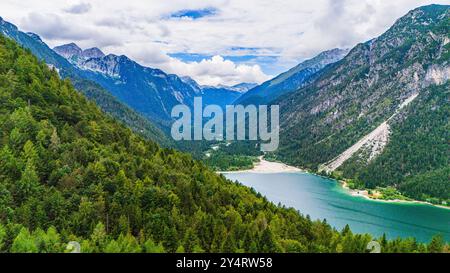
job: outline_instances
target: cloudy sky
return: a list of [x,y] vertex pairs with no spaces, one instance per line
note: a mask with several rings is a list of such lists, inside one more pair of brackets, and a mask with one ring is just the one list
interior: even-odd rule
[[51,47],[73,41],[83,48],[98,47],[106,53],[123,54],[128,56],[141,64],[184,76],[190,76],[200,83],[209,85],[226,84],[230,85],[242,82],[262,82],[325,50],[338,47],[349,48],[360,42],[366,41],[381,34],[400,17],[418,6],[434,3],[450,4],[450,0],[253,0],[111,0],[107,1],[95,0],[45,0],[41,1],[29,0],[0,0],[0,16],[16,25],[23,30],[38,33]]

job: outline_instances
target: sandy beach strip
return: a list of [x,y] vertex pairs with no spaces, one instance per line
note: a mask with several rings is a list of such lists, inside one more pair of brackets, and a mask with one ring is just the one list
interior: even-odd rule
[[263,173],[261,174],[268,173],[266,174],[275,173],[279,173],[300,172],[304,172],[303,170],[298,168],[281,163],[275,162],[266,161],[263,157],[259,157],[259,162],[254,165],[253,169],[247,170],[238,171],[224,172],[219,172],[224,174],[229,173]]

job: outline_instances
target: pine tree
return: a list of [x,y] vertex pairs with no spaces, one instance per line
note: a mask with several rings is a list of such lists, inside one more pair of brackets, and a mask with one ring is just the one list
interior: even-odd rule
[[23,201],[34,195],[38,191],[39,185],[39,178],[37,174],[36,173],[35,167],[32,159],[30,159],[27,163],[25,169],[22,173],[22,176],[20,180],[17,184],[17,193],[19,197],[19,200]]
[[30,233],[26,228],[22,228],[17,236],[14,240],[11,247],[11,252],[14,253],[36,253],[38,252],[38,248],[35,242],[33,237]]
[[154,241],[152,239],[148,239],[144,244],[144,249],[145,253],[165,253],[164,247],[160,244],[156,245]]
[[142,252],[142,250],[137,241],[135,237],[128,233],[127,235],[120,235],[118,239],[117,238],[117,242],[120,247],[121,252],[126,253],[138,253]]
[[3,250],[3,247],[6,239],[7,231],[6,233],[6,229],[0,222],[0,252],[4,251]]
[[38,155],[34,145],[29,139],[25,144],[23,150],[23,152],[22,156],[26,162],[29,162],[33,164],[36,164],[38,160]]
[[177,249],[179,246],[178,241],[177,237],[178,238],[176,229],[174,227],[168,228],[170,227],[166,227],[164,230],[163,239],[164,244],[163,244],[165,249],[170,253],[174,253]]
[[186,232],[183,243],[184,250],[188,253],[190,253],[194,252],[194,248],[195,246],[199,246],[199,241],[197,236],[192,228],[189,228]]
[[8,145],[5,145],[0,151],[0,177],[8,177],[12,179],[17,180],[20,178],[21,173],[19,168],[19,164],[16,158]]
[[433,237],[428,247],[428,251],[431,253],[440,253],[443,251],[444,247],[444,241],[442,235],[438,235]]
[[91,238],[91,243],[93,248],[93,252],[98,253],[102,253],[105,248],[107,244],[107,236],[106,234],[104,225],[102,223],[98,223],[94,230],[93,230],[90,240]]
[[118,243],[115,240],[111,240],[106,246],[104,250],[105,253],[120,253],[122,252],[120,247]]
[[58,149],[61,143],[60,139],[57,132],[56,128],[54,128],[50,140],[50,146],[49,148],[54,152],[56,152]]
[[280,247],[277,244],[274,238],[274,236],[270,228],[266,228],[261,235],[260,244],[261,249],[260,250],[264,253],[275,253],[279,251],[280,251]]
[[235,253],[237,249],[235,240],[233,234],[230,232],[227,236],[225,241],[222,247],[222,252],[225,253]]

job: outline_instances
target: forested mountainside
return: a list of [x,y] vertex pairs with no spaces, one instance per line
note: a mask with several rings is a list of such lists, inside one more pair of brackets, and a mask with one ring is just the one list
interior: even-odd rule
[[334,49],[323,52],[311,59],[303,62],[295,67],[271,80],[268,81],[250,90],[235,101],[235,104],[241,104],[245,105],[254,104],[266,104],[280,97],[305,86],[315,79],[316,74],[327,66],[340,60],[350,51],[345,49]]
[[168,148],[177,146],[176,144],[170,136],[163,131],[163,128],[158,127],[155,122],[154,122],[135,111],[121,102],[111,94],[99,85],[91,81],[81,78],[70,77],[72,83],[77,90],[81,90],[81,93],[85,95],[89,99],[96,103],[102,110],[110,115],[115,119],[121,122],[135,132],[147,139],[153,141],[162,146]]
[[[159,148],[155,143],[145,140],[105,114],[95,105],[74,89],[69,80],[61,80],[57,73],[12,41],[0,35],[0,252],[63,252],[68,241],[81,241],[82,252],[305,252],[365,252],[367,243],[373,239],[368,235],[355,235],[347,228],[339,233],[323,222],[313,222],[294,210],[275,206],[248,188],[235,184],[212,172],[186,154]],[[437,237],[427,246],[412,240],[380,241],[385,252],[429,251],[433,252],[448,251],[448,246],[443,245],[442,238]]]
[[[366,43],[357,45],[344,59],[324,69],[312,84],[291,94],[275,102],[280,104],[281,112],[281,143],[277,158],[296,165],[308,167],[317,170],[320,166],[337,167],[348,178],[354,178],[368,187],[392,185],[400,189],[409,196],[425,198],[430,195],[445,200],[450,199],[450,181],[448,176],[449,156],[449,84],[450,72],[449,59],[450,55],[449,20],[450,6],[430,5],[413,10],[399,20],[383,35]],[[360,148],[354,151],[346,150],[373,131],[378,133]],[[341,158],[341,162],[334,160],[345,151],[349,155],[353,155],[351,159]],[[379,126],[383,126],[379,132],[374,130]],[[427,177],[433,179],[424,182]]]
[[62,78],[67,78],[71,79],[76,88],[90,99],[96,102],[99,107],[104,111],[145,137],[157,142],[161,145],[168,147],[173,145],[172,141],[156,126],[149,120],[122,103],[114,97],[106,90],[97,84],[84,78],[81,71],[47,46],[38,35],[31,33],[26,33],[22,32],[15,26],[5,21],[0,16],[0,33],[14,40],[22,46],[31,50],[34,55],[56,69]]

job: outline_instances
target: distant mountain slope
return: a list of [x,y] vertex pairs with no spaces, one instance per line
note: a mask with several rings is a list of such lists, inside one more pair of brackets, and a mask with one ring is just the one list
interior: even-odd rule
[[314,75],[328,65],[336,62],[342,59],[348,52],[348,50],[336,49],[326,51],[311,59],[303,62],[297,66],[271,80],[266,82],[259,86],[255,87],[235,101],[235,104],[242,104],[246,105],[251,104],[266,104],[288,93],[296,90],[308,84],[312,80]]
[[171,122],[171,111],[174,106],[180,104],[192,106],[196,91],[177,76],[167,74],[158,69],[154,69],[142,66],[125,56],[119,56],[112,54],[105,56],[99,52],[96,56],[89,58],[87,53],[96,49],[82,50],[74,43],[54,48],[55,52],[66,58],[83,71],[83,77],[96,82],[124,103],[148,118],[156,121],[164,126],[169,126]]
[[245,93],[254,88],[258,86],[258,84],[254,83],[241,83],[230,87],[226,86],[222,86],[225,88],[242,93]]
[[[351,159],[343,156],[344,161],[336,165],[348,177],[355,178],[370,187],[392,185],[397,187],[408,193],[404,185],[417,176],[449,166],[448,125],[448,81],[450,77],[449,55],[450,43],[448,27],[450,6],[432,5],[411,11],[380,37],[356,46],[344,59],[324,69],[312,84],[278,100],[281,110],[281,142],[277,157],[291,163],[316,169],[321,164],[330,163],[359,141],[385,122],[388,127],[387,140],[364,145],[353,154]],[[449,192],[421,188],[422,192],[450,200]],[[436,180],[436,188],[443,187],[450,189],[450,179]],[[407,102],[411,104],[402,109],[393,119],[388,119]],[[425,156],[428,150],[430,156]]]
[[215,87],[213,86],[202,86],[189,77],[183,77],[182,80],[186,83],[190,85],[195,91],[196,89],[197,96],[201,96],[203,100],[203,105],[218,105],[224,108],[228,105],[232,105],[235,100],[256,86],[256,84],[248,83],[243,83],[233,86],[225,86],[223,85]]
[[[41,60],[45,62],[51,67],[56,68],[62,78],[70,78],[78,90],[97,103],[104,111],[125,124],[135,131],[150,139],[154,140],[164,146],[168,146],[172,145],[170,139],[158,128],[148,120],[125,105],[112,96],[109,92],[97,84],[84,78],[83,72],[47,46],[38,35],[31,33],[26,33],[22,32],[15,26],[7,22],[0,18],[0,33],[14,40],[24,47],[28,49]],[[75,47],[73,50],[77,50]]]

